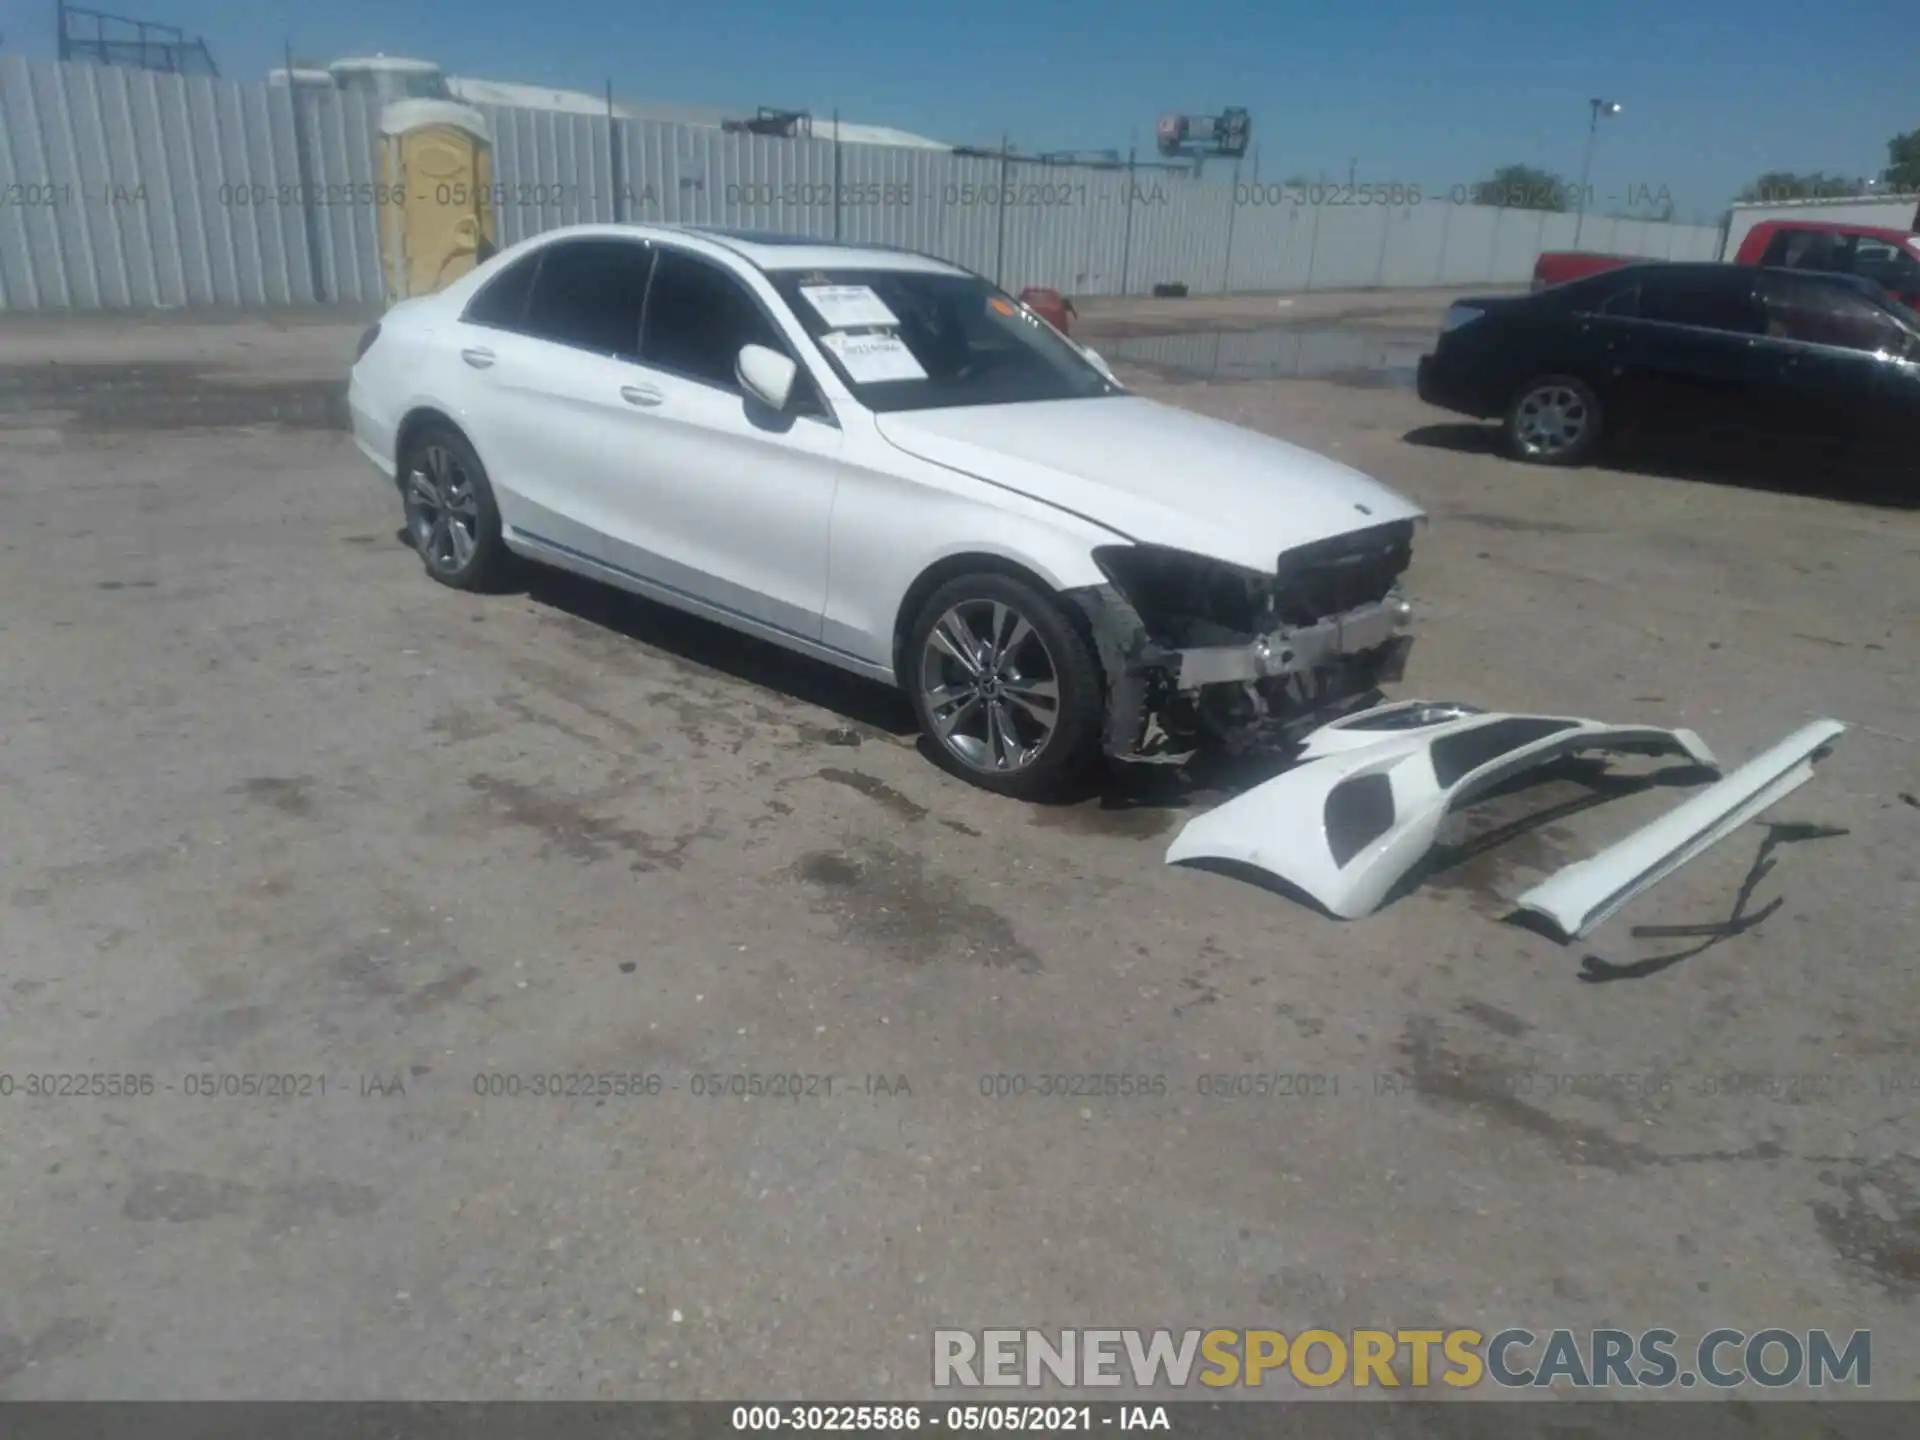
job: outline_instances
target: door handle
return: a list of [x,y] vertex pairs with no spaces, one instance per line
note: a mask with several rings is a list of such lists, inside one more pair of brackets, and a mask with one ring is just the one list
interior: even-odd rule
[[482,347],[471,347],[461,350],[462,359],[470,366],[477,369],[490,368],[495,362],[495,353],[489,349]]
[[664,398],[661,392],[650,386],[627,385],[620,388],[621,397],[633,405],[652,407],[661,404]]

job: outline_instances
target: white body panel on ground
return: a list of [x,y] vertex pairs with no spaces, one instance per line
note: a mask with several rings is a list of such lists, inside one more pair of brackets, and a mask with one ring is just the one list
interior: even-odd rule
[[[1311,735],[1295,767],[1188,823],[1166,852],[1167,864],[1219,859],[1258,868],[1303,892],[1338,918],[1355,919],[1371,913],[1430,849],[1445,815],[1510,776],[1569,754],[1598,750],[1683,755],[1702,767],[1717,768],[1711,752],[1692,731],[1615,725],[1569,717],[1444,713],[1422,724],[1422,702],[1406,702],[1336,721]],[[1389,818],[1362,844],[1344,854],[1335,793],[1371,778],[1383,780],[1370,803]],[[1456,769],[1437,757],[1436,746],[1456,744],[1485,757]]]
[[1518,898],[1518,907],[1552,922],[1566,939],[1581,939],[1639,895],[1809,781],[1816,756],[1847,728],[1838,721],[1823,719],[1807,725],[1649,825],[1586,860],[1572,864]]

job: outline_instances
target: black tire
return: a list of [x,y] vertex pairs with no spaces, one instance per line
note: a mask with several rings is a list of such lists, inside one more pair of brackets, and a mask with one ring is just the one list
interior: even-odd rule
[[435,421],[419,428],[409,439],[399,463],[399,482],[406,522],[406,534],[431,578],[452,588],[472,592],[499,590],[510,572],[512,558],[503,541],[497,506],[484,467],[464,435],[450,424]]
[[1601,402],[1590,386],[1577,377],[1560,374],[1545,374],[1531,378],[1516,391],[1507,411],[1503,429],[1505,448],[1512,458],[1534,464],[1567,467],[1582,465],[1592,458],[1600,443],[1606,419]]
[[[931,751],[942,767],[982,789],[1030,801],[1051,797],[1085,774],[1099,760],[1105,690],[1092,644],[1059,601],[1033,585],[1004,574],[980,571],[944,582],[921,604],[908,629],[900,677]],[[977,642],[991,634],[1000,614],[996,605],[1028,624],[1031,635],[1006,622],[1001,638],[1020,637],[994,658],[977,650],[973,658],[990,662],[979,672],[969,671],[951,644],[943,647],[933,639],[936,627],[956,616]],[[1054,684],[1051,728],[1041,735],[1045,705],[1043,662]],[[955,691],[945,715],[937,714],[936,680],[940,692]],[[980,729],[978,753],[969,758],[973,732]],[[1020,761],[1013,769],[995,763],[1008,758]],[[992,671],[992,683],[974,676]]]

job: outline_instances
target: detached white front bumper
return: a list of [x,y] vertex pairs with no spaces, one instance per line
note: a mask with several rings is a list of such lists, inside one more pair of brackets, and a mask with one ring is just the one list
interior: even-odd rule
[[1309,735],[1297,766],[1187,824],[1166,852],[1166,864],[1223,859],[1263,870],[1309,896],[1338,918],[1355,919],[1372,912],[1430,848],[1445,816],[1511,776],[1567,755],[1593,750],[1682,756],[1707,769],[1720,768],[1705,744],[1692,731],[1605,723],[1570,717],[1475,712],[1468,707],[1412,701],[1379,707],[1332,722]]

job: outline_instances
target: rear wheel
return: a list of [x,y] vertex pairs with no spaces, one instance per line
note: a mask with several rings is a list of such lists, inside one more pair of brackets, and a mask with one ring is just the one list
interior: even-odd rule
[[925,735],[946,767],[980,787],[1015,798],[1038,799],[1053,793],[1085,771],[1098,757],[1103,694],[1093,649],[1056,601],[1032,586],[1004,574],[982,573],[958,577],[937,589],[922,606],[909,631],[902,677]]
[[502,539],[500,519],[485,470],[466,438],[450,425],[435,423],[423,426],[408,442],[399,464],[407,535],[431,578],[454,588],[471,591],[495,590],[504,579],[511,559]]
[[1532,379],[1519,389],[1507,413],[1504,432],[1507,448],[1514,458],[1540,464],[1566,466],[1582,464],[1592,456],[1601,438],[1603,419],[1602,406],[1590,387],[1578,378],[1564,375],[1547,375]]

